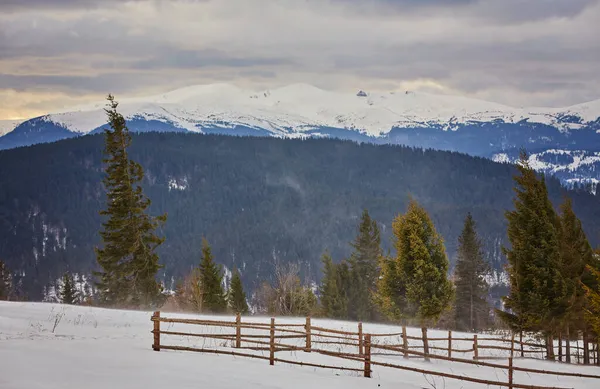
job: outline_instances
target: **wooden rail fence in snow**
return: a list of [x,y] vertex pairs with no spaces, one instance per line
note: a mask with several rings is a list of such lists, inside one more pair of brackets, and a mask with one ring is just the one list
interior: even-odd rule
[[[364,333],[363,324],[358,322],[357,332],[313,326],[309,316],[303,324],[276,323],[274,318],[269,319],[271,323],[243,322],[239,313],[233,321],[173,318],[162,317],[158,311],[150,317],[153,324],[153,350],[176,350],[229,355],[266,360],[271,364],[282,363],[363,373],[363,377],[371,377],[372,366],[379,366],[501,387],[529,389],[565,389],[518,384],[513,381],[514,371],[538,374],[600,379],[600,375],[573,373],[541,370],[514,366],[513,361],[516,345],[520,347],[521,356],[538,350],[525,350],[524,346],[535,348],[546,347],[542,345],[515,340],[514,334],[510,340],[475,335],[471,338],[461,337],[453,337],[452,331],[448,331],[448,337],[427,337],[428,329],[423,329],[421,337],[408,336],[406,327],[402,327],[402,333]],[[406,358],[436,359],[452,362],[507,370],[508,382],[493,381],[460,375],[422,369],[374,360],[375,356],[402,355]],[[269,352],[269,356],[253,354],[246,352],[213,348],[166,345],[161,343],[161,335],[210,339],[222,341],[231,341],[231,349]],[[363,368],[318,364],[288,359],[276,358],[276,352],[300,351],[319,354],[362,364]],[[233,333],[219,334],[186,332],[161,330],[160,322],[216,327],[222,330],[231,328]],[[481,355],[479,350],[499,350],[508,352],[508,365],[486,362],[482,359],[499,358]],[[356,352],[327,350],[325,346],[351,347]],[[473,353],[472,359],[453,357],[452,353]],[[472,342],[472,348],[455,348],[457,342]],[[281,342],[293,339],[303,341],[301,345],[286,344]],[[401,342],[396,344],[380,339],[397,337]],[[446,347],[430,346],[429,342],[446,342]],[[509,347],[481,343],[490,342],[509,343]],[[410,345],[409,340],[419,340],[423,345]],[[264,331],[264,334],[248,333],[242,330]],[[431,350],[444,351],[448,356],[432,353]]]

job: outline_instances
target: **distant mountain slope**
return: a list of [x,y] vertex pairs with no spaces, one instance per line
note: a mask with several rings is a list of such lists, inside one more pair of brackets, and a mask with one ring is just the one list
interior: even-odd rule
[[16,128],[19,123],[20,125],[20,121],[9,120],[0,120],[0,137],[6,134]]
[[[524,147],[528,149],[583,150],[600,151],[600,100],[563,108],[515,108],[471,98],[415,92],[370,93],[362,91],[355,93],[342,93],[326,91],[304,84],[296,84],[273,90],[259,92],[244,90],[224,83],[189,87],[154,96],[122,100],[119,109],[129,121],[130,128],[135,131],[192,132],[252,136],[268,136],[292,138],[315,137],[329,137],[380,144],[389,143],[464,152],[473,155],[489,157],[502,152],[509,152]],[[10,133],[0,138],[0,150],[57,140],[100,131],[105,124],[104,102],[83,106],[25,121]],[[565,175],[565,180],[579,180],[582,174]],[[597,173],[586,172],[585,179],[600,179]]]
[[[325,139],[292,140],[286,139],[162,133],[134,134],[130,156],[142,164],[146,172],[144,187],[152,202],[152,214],[167,212],[169,219],[163,232],[167,239],[160,252],[165,268],[160,275],[169,284],[199,262],[201,236],[206,236],[212,245],[216,260],[229,268],[238,267],[247,286],[253,289],[260,280],[272,276],[275,263],[300,262],[304,276],[316,281],[320,274],[320,256],[327,248],[337,260],[348,255],[362,209],[366,207],[380,224],[385,248],[391,249],[391,222],[396,215],[404,211],[410,195],[420,201],[430,213],[445,242],[449,255],[453,257],[465,214],[472,211],[485,246],[488,259],[496,270],[502,270],[501,245],[507,244],[504,210],[512,208],[514,167],[462,154],[385,145],[380,146]],[[98,213],[104,202],[101,164],[103,136],[93,135],[53,143],[0,151],[0,256],[17,274],[24,275],[23,288],[33,298],[40,298],[48,281],[57,279],[66,268],[79,273],[88,273],[95,265],[93,247],[98,243],[101,220]],[[600,198],[584,192],[569,192],[590,239],[596,244],[600,235]],[[556,180],[549,179],[549,191],[554,202],[560,202],[564,190]]]

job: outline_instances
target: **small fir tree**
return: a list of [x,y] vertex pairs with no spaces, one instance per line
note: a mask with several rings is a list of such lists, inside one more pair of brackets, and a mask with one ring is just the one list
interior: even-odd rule
[[385,260],[385,267],[380,283],[380,291],[379,300],[388,316],[393,319],[408,318],[414,318],[423,327],[434,324],[450,305],[454,292],[452,285],[447,276],[449,264],[441,236],[437,232],[426,211],[416,201],[411,200],[406,214],[397,216],[393,223],[393,231],[397,253],[395,258]]
[[79,296],[73,275],[69,272],[67,272],[63,275],[59,295],[61,303],[66,304],[71,304],[69,305],[77,304],[79,300]]
[[202,257],[200,265],[200,279],[202,287],[202,310],[215,313],[223,312],[227,306],[227,302],[222,283],[223,277],[221,267],[214,262],[210,246],[207,240],[203,237],[202,242]]
[[325,252],[322,257],[323,269],[323,278],[319,290],[321,306],[324,316],[331,318],[344,319],[348,318],[347,305],[348,307],[348,299],[345,288],[349,285],[343,283],[344,277],[348,280],[348,266],[345,261],[336,265],[333,261],[329,253]]
[[228,298],[229,302],[229,306],[233,311],[237,313],[244,314],[248,313],[248,306],[245,291],[244,293],[241,277],[239,271],[236,269],[234,269],[229,293]]
[[457,262],[455,272],[456,299],[454,306],[454,322],[457,329],[463,331],[478,331],[485,327],[489,321],[490,309],[487,299],[489,287],[485,278],[489,271],[489,267],[483,257],[482,246],[476,232],[475,223],[470,212],[466,217],[463,230],[458,239]]
[[128,158],[128,148],[131,143],[131,137],[124,118],[117,110],[118,103],[109,95],[107,113],[111,130],[105,130],[105,157],[103,161],[106,165],[104,183],[107,190],[107,209],[99,213],[108,218],[103,224],[103,229],[100,233],[104,248],[96,248],[97,262],[103,270],[96,273],[99,279],[97,283],[100,301],[106,305],[142,307],[151,307],[162,303],[163,298],[161,285],[156,281],[156,274],[161,267],[156,249],[164,242],[164,238],[159,238],[154,231],[166,221],[166,215],[152,217],[145,213],[151,202],[143,193],[140,183],[144,177],[142,166]]
[[348,306],[350,318],[356,320],[372,320],[376,318],[377,313],[374,298],[377,288],[377,282],[379,275],[379,266],[383,253],[381,247],[381,243],[380,232],[376,221],[371,218],[366,208],[362,214],[361,221],[358,228],[358,233],[355,239],[351,244],[354,250],[349,260],[351,271],[351,283],[349,293],[349,298],[353,303]]
[[7,267],[4,262],[0,259],[0,300],[7,300],[11,297],[12,291],[12,278],[10,273]]

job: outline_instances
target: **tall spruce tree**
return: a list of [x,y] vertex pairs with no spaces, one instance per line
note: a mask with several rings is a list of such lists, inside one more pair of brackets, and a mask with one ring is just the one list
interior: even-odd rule
[[411,200],[406,213],[395,218],[393,225],[394,242],[396,250],[396,257],[384,260],[385,265],[380,282],[380,289],[378,299],[385,313],[392,319],[413,318],[423,327],[434,324],[451,303],[454,293],[453,287],[447,276],[449,264],[442,238],[437,232],[428,214],[415,200]]
[[227,305],[226,295],[223,289],[222,281],[223,277],[221,268],[218,264],[214,262],[210,246],[207,240],[203,237],[202,242],[202,257],[200,265],[200,279],[202,287],[202,309],[209,312],[216,313],[222,312],[226,309]]
[[[339,264],[334,263],[329,253],[325,252],[322,257],[323,267],[323,278],[319,290],[322,311],[325,316],[331,318],[344,319],[348,318],[348,299],[346,290],[349,286],[347,282],[349,269],[345,261]],[[346,282],[344,285],[344,278]]]
[[361,221],[358,228],[358,233],[355,239],[351,244],[354,250],[350,257],[349,262],[351,269],[351,281],[349,298],[353,303],[348,306],[350,318],[356,320],[372,320],[376,318],[377,312],[374,298],[377,288],[377,282],[379,275],[379,268],[382,255],[380,232],[376,221],[371,218],[366,208],[362,214]]
[[572,208],[572,202],[570,198],[566,198],[561,205],[561,248],[562,273],[567,285],[567,303],[561,330],[578,329],[585,330],[584,312],[586,307],[586,302],[584,286],[594,287],[595,281],[590,272],[586,271],[586,267],[593,264],[594,258],[593,251],[583,230],[581,222],[577,217]]
[[554,355],[552,345],[553,335],[561,323],[561,316],[566,311],[567,297],[567,284],[562,274],[562,263],[560,249],[560,222],[549,199],[544,178],[539,178],[528,162],[527,154],[522,150],[517,168],[520,174],[514,177],[516,197],[513,202],[516,209],[506,212],[508,223],[508,237],[512,248],[503,248],[508,261],[507,269],[510,283],[510,293],[504,299],[505,307],[510,311],[498,311],[499,316],[513,329],[519,331],[543,331],[546,337],[548,358],[552,359]]
[[107,190],[107,209],[99,213],[108,218],[103,224],[103,229],[100,233],[104,248],[96,248],[97,260],[103,271],[96,273],[99,298],[103,304],[116,306],[151,307],[163,303],[162,286],[156,281],[156,275],[161,266],[155,249],[165,241],[155,234],[155,230],[166,221],[166,214],[156,217],[152,217],[145,213],[151,201],[143,194],[142,187],[138,184],[145,178],[141,165],[129,159],[127,150],[131,143],[131,137],[124,118],[117,110],[118,103],[109,95],[107,113],[111,130],[105,130],[105,157],[103,161],[106,165],[104,183]]
[[230,309],[237,313],[244,314],[248,313],[249,308],[247,302],[246,295],[243,289],[243,286],[240,274],[238,270],[234,269],[233,275],[231,280],[231,284],[228,296],[228,300]]
[[457,261],[455,273],[456,301],[455,299],[454,321],[458,330],[465,331],[478,331],[485,327],[489,321],[490,307],[487,301],[489,286],[485,278],[489,271],[489,265],[484,261],[481,242],[476,234],[475,223],[470,212],[465,219],[464,228],[458,239]]
[[65,272],[62,278],[61,286],[60,288],[59,295],[61,303],[66,304],[74,304],[78,303],[79,299],[79,294],[73,276],[70,272]]
[[10,298],[12,290],[12,278],[10,273],[7,267],[4,262],[0,259],[0,300],[7,300]]

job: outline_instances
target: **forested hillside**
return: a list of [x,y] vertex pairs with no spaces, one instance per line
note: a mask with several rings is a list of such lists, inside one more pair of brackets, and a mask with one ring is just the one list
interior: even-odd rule
[[[391,249],[391,221],[399,212],[404,212],[411,196],[426,208],[444,239],[449,256],[453,260],[465,215],[471,211],[486,248],[486,257],[495,269],[501,269],[503,262],[499,247],[506,242],[505,210],[512,208],[514,167],[456,153],[415,149],[397,146],[379,146],[334,140],[284,140],[272,138],[236,137],[167,133],[134,134],[130,157],[142,165],[146,174],[144,191],[152,201],[150,212],[155,215],[168,212],[166,227],[160,233],[167,237],[159,252],[165,268],[158,273],[167,280],[167,287],[200,261],[201,239],[205,235],[212,247],[215,260],[230,269],[238,267],[244,282],[251,291],[260,280],[270,278],[276,263],[300,262],[303,277],[316,282],[320,276],[320,255],[328,248],[335,261],[348,255],[363,208],[368,208],[371,216],[380,223],[384,250]],[[98,244],[101,219],[98,213],[104,202],[102,159],[103,135],[90,136],[0,152],[0,257],[21,280],[20,292],[31,299],[39,299],[45,286],[67,270],[88,274],[96,265],[93,247]],[[598,242],[600,209],[599,198],[584,192],[572,192],[575,212],[581,218],[593,246]],[[548,185],[553,203],[558,204],[564,191],[556,180],[549,180]]]

